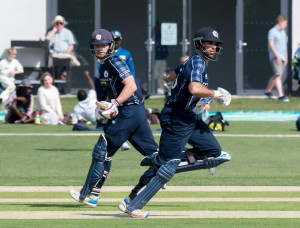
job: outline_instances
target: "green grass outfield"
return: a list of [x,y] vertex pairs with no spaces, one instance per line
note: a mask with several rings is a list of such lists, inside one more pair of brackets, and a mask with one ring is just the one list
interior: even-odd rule
[[[300,158],[299,154],[300,142],[300,133],[296,131],[295,121],[279,122],[231,121],[225,132],[214,132],[223,150],[227,151],[232,155],[232,160],[216,168],[215,174],[211,176],[206,170],[178,174],[168,183],[166,191],[160,191],[155,197],[155,201],[151,202],[144,209],[150,212],[150,220],[136,220],[120,213],[117,208],[119,200],[127,196],[129,192],[125,191],[115,192],[106,191],[101,194],[103,201],[98,207],[93,209],[72,201],[66,191],[22,192],[23,186],[81,186],[85,179],[91,160],[91,153],[98,136],[91,134],[97,132],[71,132],[72,126],[49,126],[0,124],[0,186],[16,186],[21,189],[19,193],[7,190],[0,191],[0,227],[92,227],[96,226],[107,227],[285,227],[300,227],[300,191],[183,191],[167,191],[171,186],[262,186],[300,186]],[[133,148],[127,151],[118,151],[113,158],[112,168],[105,186],[131,186],[135,185],[139,177],[146,168],[138,166],[142,156]],[[300,102],[300,98],[291,98],[290,104],[267,99],[243,99],[233,99],[231,107],[219,108],[212,105],[212,111],[223,110],[289,110],[296,111]],[[189,211],[190,214],[199,213],[199,218],[189,218],[177,216],[168,218],[167,212]],[[76,102],[76,98],[62,98],[64,112],[71,111]],[[163,98],[146,100],[146,107],[162,108]],[[52,213],[63,215],[67,213],[79,213],[77,219],[62,218]],[[159,142],[159,125],[151,125],[156,141]],[[237,215],[247,213],[239,218],[222,217],[227,212]],[[39,219],[38,213],[49,213],[50,218]],[[259,217],[265,213],[274,213],[269,217]],[[7,220],[9,214],[16,217]],[[178,202],[176,200],[186,199],[188,201]],[[162,214],[165,218],[160,218],[157,214]],[[258,213],[252,218],[251,213]],[[187,199],[195,199],[190,203]],[[23,217],[28,213],[28,219]],[[211,213],[210,218],[205,213]],[[294,213],[292,215],[281,213]],[[111,202],[105,201],[111,198]]]
[[280,218],[276,219],[272,218],[266,219],[185,219],[179,218],[181,219],[174,219],[136,220],[124,219],[114,220],[110,219],[94,220],[79,219],[73,220],[69,219],[59,220],[61,219],[55,220],[46,219],[40,220],[0,220],[0,226],[4,228],[11,227],[50,227],[65,228],[72,227],[70,228],[79,227],[137,227],[137,228],[144,227],[159,227],[157,228],[168,227],[172,228],[177,227],[206,227],[217,228],[248,227],[268,227],[272,228],[293,227],[299,227],[299,219],[284,219]]
[[[265,110],[263,111],[272,110],[280,110],[299,111],[300,97],[289,97],[290,102],[281,102],[276,100],[264,98],[250,98],[242,97],[244,98],[233,97],[230,106],[226,107],[215,106],[212,102],[211,111],[223,111],[246,110]],[[66,97],[61,98],[62,107],[64,112],[72,112],[75,104],[78,102],[76,96]],[[156,108],[161,110],[164,104],[164,100],[163,96],[158,98],[152,98],[145,100],[145,108]],[[37,104],[37,100],[35,96],[35,104]]]

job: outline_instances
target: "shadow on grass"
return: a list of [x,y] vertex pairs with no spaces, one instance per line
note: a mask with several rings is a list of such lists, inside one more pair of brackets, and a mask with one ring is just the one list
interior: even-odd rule
[[104,214],[82,214],[82,215],[94,217],[105,217],[109,216],[119,218],[131,218],[129,215],[120,211],[120,214],[108,214],[110,213]]
[[49,149],[41,148],[37,148],[34,150],[41,151],[90,151],[90,149],[78,149],[62,148],[55,148]]
[[[76,202],[68,204],[58,203],[23,203],[22,205],[34,208],[56,208],[54,207],[61,208],[72,208],[80,210],[95,210],[95,208],[87,207],[89,206]],[[107,208],[112,208],[113,211],[114,209],[115,211],[116,207],[115,205],[104,204],[101,204],[101,208],[106,208],[107,211]]]
[[39,208],[50,208],[54,207],[63,208],[80,208],[85,206],[83,205],[79,205],[63,204],[23,204],[30,207]]

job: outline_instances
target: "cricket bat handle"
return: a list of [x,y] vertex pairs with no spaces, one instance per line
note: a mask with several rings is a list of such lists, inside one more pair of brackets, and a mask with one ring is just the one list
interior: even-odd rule
[[106,105],[98,101],[96,101],[96,104],[98,108],[102,109],[106,109],[107,108]]

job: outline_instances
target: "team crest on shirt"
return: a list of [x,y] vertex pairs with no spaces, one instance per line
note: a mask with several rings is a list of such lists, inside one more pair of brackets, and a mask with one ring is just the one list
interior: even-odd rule
[[126,56],[122,55],[119,56],[119,57],[124,60],[126,60]]
[[107,78],[108,78],[108,71],[106,69],[104,72],[104,77]]

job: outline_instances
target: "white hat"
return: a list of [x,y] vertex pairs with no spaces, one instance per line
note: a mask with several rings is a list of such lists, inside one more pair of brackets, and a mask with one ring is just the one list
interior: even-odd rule
[[66,25],[67,24],[69,23],[64,19],[65,18],[60,15],[57,15],[54,19],[51,24],[52,24],[52,26],[57,22],[61,22]]

